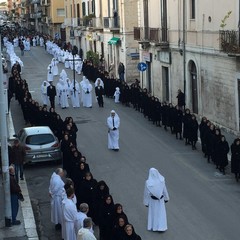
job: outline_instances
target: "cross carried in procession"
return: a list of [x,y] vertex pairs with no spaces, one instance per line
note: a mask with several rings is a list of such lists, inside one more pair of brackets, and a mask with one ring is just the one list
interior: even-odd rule
[[73,58],[71,59],[65,59],[65,61],[73,62],[73,73],[74,87],[73,86],[74,94],[75,97],[76,88],[75,87],[75,81],[76,83],[75,76],[75,62],[79,61],[83,61],[79,58],[75,58],[76,53],[77,55],[78,50],[76,46],[74,46],[72,50],[72,52]]

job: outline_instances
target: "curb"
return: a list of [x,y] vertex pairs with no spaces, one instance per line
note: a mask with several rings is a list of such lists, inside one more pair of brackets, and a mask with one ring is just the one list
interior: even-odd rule
[[[23,217],[24,225],[24,227],[28,240],[39,240],[36,224],[34,216],[30,199],[26,181],[25,182],[25,177],[24,175],[24,180],[20,180],[20,182],[19,184],[21,188],[23,196],[24,196],[24,201],[20,203],[21,208]],[[14,125],[13,124],[11,112],[7,115],[8,135],[8,139],[11,141],[15,139],[15,137],[13,136],[15,133]]]
[[26,234],[29,240],[39,240],[37,229],[33,212],[31,203],[27,186],[25,179],[24,177],[24,180],[20,180],[20,182],[19,184],[21,188],[23,196],[24,196],[24,201],[20,204],[21,206],[24,223],[24,227],[26,232]]

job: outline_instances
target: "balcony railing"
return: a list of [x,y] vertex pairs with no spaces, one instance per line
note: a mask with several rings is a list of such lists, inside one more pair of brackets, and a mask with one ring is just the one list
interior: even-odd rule
[[104,17],[103,20],[103,24],[104,28],[107,28],[116,29],[120,28],[120,18],[118,17]]
[[235,30],[229,31],[230,30],[223,31],[225,30],[220,30],[219,33],[220,44],[220,48],[223,52],[227,53],[236,54],[240,54],[240,32],[238,31],[233,31]]
[[141,41],[146,41],[150,42],[163,46],[168,46],[169,42],[168,41],[168,29],[164,28],[159,28],[141,27],[134,27],[134,40]]

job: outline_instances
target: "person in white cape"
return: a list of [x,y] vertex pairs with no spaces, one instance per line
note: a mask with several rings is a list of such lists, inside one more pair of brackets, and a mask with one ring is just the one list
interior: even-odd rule
[[51,62],[52,70],[54,76],[58,75],[59,74],[58,65],[57,67],[58,61],[56,58],[53,58]]
[[64,183],[62,179],[63,175],[64,177],[64,172],[62,168],[58,168],[53,173],[50,180],[49,190],[49,194],[51,198],[51,223],[52,221],[55,225],[55,229],[59,229],[61,228],[62,220],[62,192],[64,187]]
[[66,189],[67,198],[63,199],[62,204],[62,210],[63,218],[64,226],[63,224],[64,230],[63,232],[64,236],[62,236],[64,240],[76,240],[75,223],[77,219],[77,209],[76,204],[74,201],[74,196],[75,196],[73,187],[68,187],[70,188]]
[[74,85],[74,80],[73,80],[70,85],[70,90],[71,100],[73,108],[79,108],[80,106],[80,99],[79,94],[80,96],[80,90],[79,83],[78,83],[76,79],[75,81],[75,88]]
[[43,105],[48,105],[48,99],[47,92],[47,88],[50,84],[46,81],[43,81],[42,85],[41,86],[41,92]]
[[84,76],[83,75],[83,79],[80,84],[82,92],[81,90],[82,95],[81,93],[81,98],[83,105],[83,107],[86,107],[91,108],[92,106],[92,86],[88,79]]
[[120,101],[119,102],[120,96],[121,92],[120,94],[120,88],[118,87],[117,86],[114,94],[114,101],[115,103],[119,103]]
[[96,240],[96,238],[92,232],[91,231],[93,223],[92,224],[92,219],[88,217],[83,220],[83,226],[78,232],[77,236],[77,240]]
[[165,203],[169,201],[169,197],[167,189],[165,183],[165,178],[160,174],[158,170],[154,168],[150,168],[148,178],[145,183],[144,195],[144,199],[143,201],[144,205],[148,207],[148,222],[147,229],[151,231],[166,231],[167,229],[167,221]]
[[112,110],[109,117],[107,118],[108,132],[108,149],[111,149],[115,151],[119,151],[119,135],[120,119],[117,113],[113,110]]

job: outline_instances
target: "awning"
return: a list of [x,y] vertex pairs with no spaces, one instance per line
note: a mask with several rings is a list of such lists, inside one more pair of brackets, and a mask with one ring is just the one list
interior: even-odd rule
[[108,44],[115,45],[120,41],[120,38],[115,37],[111,38],[108,42]]

